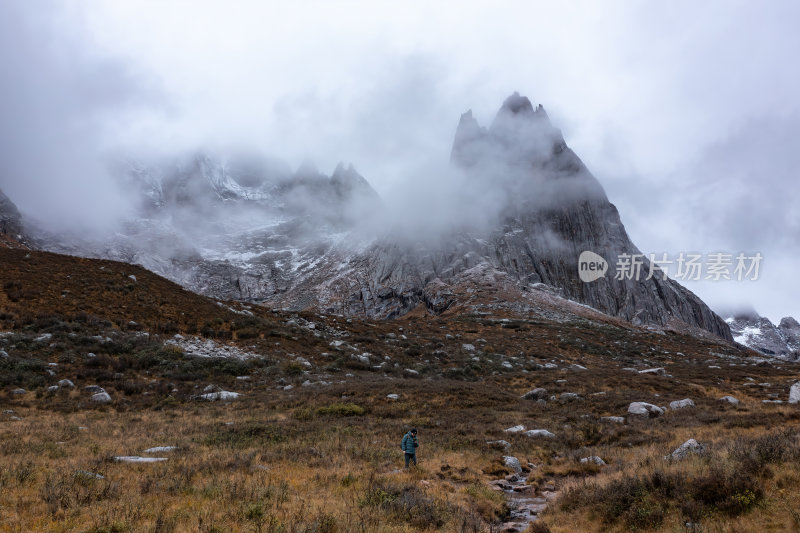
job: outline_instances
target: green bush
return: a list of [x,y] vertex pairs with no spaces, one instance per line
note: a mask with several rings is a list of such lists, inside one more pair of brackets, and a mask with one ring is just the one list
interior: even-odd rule
[[360,416],[365,413],[365,409],[353,403],[346,403],[338,402],[327,406],[318,408],[317,413],[321,415],[348,416]]

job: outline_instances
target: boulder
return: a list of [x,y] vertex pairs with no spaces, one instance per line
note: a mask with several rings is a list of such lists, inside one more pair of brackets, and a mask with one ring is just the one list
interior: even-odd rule
[[522,467],[520,461],[516,457],[510,456],[503,456],[504,465],[513,470],[518,474],[522,472]]
[[523,425],[518,425],[506,429],[503,431],[511,433],[517,433],[521,432],[525,430],[525,426]]
[[789,403],[792,404],[800,403],[800,380],[791,386],[789,394]]
[[601,421],[623,424],[625,423],[625,419],[624,417],[616,416],[605,416],[600,418]]
[[733,405],[737,405],[741,402],[738,399],[732,396],[728,395],[718,399],[720,400],[718,401],[724,401],[729,403]]
[[695,403],[690,399],[686,398],[687,399],[678,400],[670,402],[669,408],[673,410],[681,409],[691,407],[695,407]]
[[210,401],[227,400],[232,400],[237,399],[240,395],[239,393],[221,390],[220,391],[214,392],[209,393],[201,395],[200,398]]
[[99,393],[105,392],[105,390],[97,385],[91,385],[84,387],[84,391],[94,394]]
[[692,454],[701,454],[705,452],[705,447],[697,442],[695,439],[689,439],[675,450],[669,455],[664,458],[666,459],[681,460]]
[[597,465],[600,466],[606,465],[606,463],[603,459],[598,456],[588,456],[590,457],[585,457],[580,459],[580,464],[585,464],[592,463]]
[[535,388],[522,395],[522,398],[528,400],[536,400],[543,399],[547,398],[548,391],[543,388]]
[[531,430],[525,432],[524,434],[529,437],[537,437],[554,438],[557,436],[550,431],[543,429],[537,429]]
[[658,368],[653,368],[641,370],[638,371],[639,374],[647,374],[662,375],[662,376],[666,374],[665,370],[662,366]]
[[506,450],[510,449],[511,445],[510,443],[504,440],[496,440],[494,441],[488,441],[486,442],[489,446],[497,448],[502,448]]
[[58,387],[63,388],[74,388],[74,384],[71,380],[67,379],[63,379],[58,382]]
[[650,417],[657,417],[664,414],[664,410],[656,405],[644,402],[632,402],[629,406],[628,413],[632,415]]
[[92,395],[91,400],[97,403],[109,403],[113,400],[107,392],[103,391],[104,392],[99,392]]

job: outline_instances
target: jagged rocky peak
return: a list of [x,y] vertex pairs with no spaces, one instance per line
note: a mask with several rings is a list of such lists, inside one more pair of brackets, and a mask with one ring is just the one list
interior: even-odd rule
[[549,121],[548,117],[541,103],[535,109],[527,96],[522,96],[517,92],[515,92],[504,101],[498,113],[499,118],[504,117],[508,115],[526,118],[532,118],[545,120]]
[[0,190],[0,233],[10,235],[15,237],[22,233],[22,218],[20,213],[15,204]]
[[379,197],[377,193],[363,176],[358,173],[352,163],[345,166],[344,162],[340,162],[335,169],[330,180],[333,187],[337,194],[341,198],[348,198],[358,194],[377,201]]
[[[515,93],[504,102],[489,129],[482,128],[469,110],[460,117],[451,154],[451,163],[464,174],[464,188],[471,192],[460,205],[484,223],[470,231],[454,233],[423,247],[388,241],[372,246],[358,264],[362,279],[352,293],[339,295],[341,308],[332,308],[344,313],[360,312],[370,316],[397,316],[409,311],[422,301],[433,313],[447,308],[452,301],[432,301],[430,287],[437,287],[436,294],[447,294],[447,286],[466,272],[478,267],[501,272],[524,287],[540,283],[558,289],[565,297],[639,324],[654,324],[703,329],[730,340],[730,331],[725,322],[686,288],[657,274],[649,279],[615,279],[613,269],[605,277],[586,284],[578,276],[578,256],[587,249],[600,255],[613,266],[619,254],[640,254],[626,233],[615,207],[608,200],[601,186],[564,141],[560,131],[552,126],[542,106],[534,108],[528,99]],[[342,283],[346,291],[353,291],[353,283]]]
[[784,317],[776,327],[767,317],[760,316],[754,309],[747,309],[733,312],[727,312],[726,322],[729,326],[735,341],[748,347],[767,355],[783,359],[794,360],[800,358],[800,325],[793,317]]
[[567,145],[560,130],[552,125],[547,114],[541,105],[534,108],[529,99],[515,93],[505,100],[488,129],[481,127],[470,111],[462,115],[457,128],[451,154],[451,163],[460,168],[475,182],[490,182],[517,203],[534,200],[539,204],[549,204],[559,208],[564,200],[594,200],[605,203],[609,201],[599,183],[591,174],[579,158]]

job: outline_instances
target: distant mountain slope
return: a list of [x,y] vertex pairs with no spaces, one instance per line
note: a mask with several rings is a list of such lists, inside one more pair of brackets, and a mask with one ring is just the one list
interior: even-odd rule
[[767,355],[789,360],[800,360],[800,324],[793,317],[784,317],[776,327],[768,318],[760,316],[752,310],[748,312],[733,313],[725,320],[731,330],[734,341]]
[[155,332],[195,331],[217,318],[229,321],[241,318],[240,314],[206,297],[193,293],[166,279],[138,266],[112,261],[72,257],[54,253],[0,248],[0,309],[5,315],[19,317],[55,314],[72,317],[88,316],[110,321],[117,327],[126,328],[134,327],[130,322],[136,322],[137,326]]

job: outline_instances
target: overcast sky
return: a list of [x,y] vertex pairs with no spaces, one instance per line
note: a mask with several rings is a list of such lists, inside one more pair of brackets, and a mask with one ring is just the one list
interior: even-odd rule
[[797,170],[800,166],[800,31],[800,2],[501,2],[164,1],[65,2],[9,0],[0,3],[0,187],[27,213],[42,219],[98,224],[125,211],[128,204],[104,173],[103,156],[110,153],[172,152],[199,147],[251,147],[298,164],[308,157],[329,174],[339,160],[349,161],[388,199],[434,177],[422,170],[446,163],[459,114],[471,108],[481,124],[488,125],[503,99],[515,90],[544,106],[571,146],[603,184],[633,240],[643,252],[761,252],[764,257],[758,282],[693,283],[687,285],[715,308],[749,304],[773,320],[789,314],[800,318],[800,284],[797,280],[800,234]]

